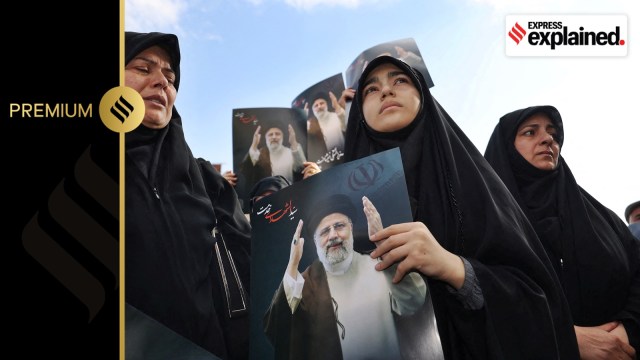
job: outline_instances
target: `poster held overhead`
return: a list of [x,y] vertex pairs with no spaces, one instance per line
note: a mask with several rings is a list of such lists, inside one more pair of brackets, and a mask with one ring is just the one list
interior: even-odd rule
[[345,73],[346,83],[348,88],[354,88],[358,81],[362,72],[373,58],[384,55],[392,56],[403,61],[412,67],[421,72],[424,77],[429,88],[433,88],[434,84],[429,73],[425,62],[414,39],[412,38],[406,38],[379,44],[368,49],[359,54],[353,62],[349,66]]
[[339,100],[345,88],[342,74],[339,73],[317,83],[307,89],[295,98],[291,107],[304,111],[307,121],[308,140],[307,147],[308,159],[318,164],[324,170],[343,162],[345,136],[347,115],[344,102],[341,104]]
[[288,108],[246,108],[233,110],[232,119],[234,171],[237,175],[236,191],[244,212],[249,214],[249,201],[248,194],[256,183],[267,176],[282,175],[290,182],[302,180],[303,163],[307,160],[306,149],[307,137],[306,122],[301,110]]

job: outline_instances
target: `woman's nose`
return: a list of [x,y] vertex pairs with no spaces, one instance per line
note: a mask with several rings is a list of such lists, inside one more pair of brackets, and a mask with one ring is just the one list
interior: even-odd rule
[[389,84],[384,84],[383,86],[382,84],[381,92],[382,96],[386,96],[391,95],[393,94],[393,90],[392,86],[388,85]]
[[544,133],[542,136],[541,144],[550,144],[553,142],[554,138],[552,134],[548,133]]
[[165,88],[169,86],[169,82],[165,75],[161,72],[156,72],[154,75],[153,82],[154,80],[154,86],[158,86],[164,89]]

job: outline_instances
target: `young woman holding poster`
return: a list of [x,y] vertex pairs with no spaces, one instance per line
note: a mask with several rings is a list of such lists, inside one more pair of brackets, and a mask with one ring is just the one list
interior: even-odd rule
[[417,271],[428,280],[444,355],[448,359],[578,359],[578,350],[569,310],[556,276],[542,246],[518,205],[478,150],[431,95],[423,76],[401,60],[385,55],[372,60],[360,78],[349,116],[345,149],[346,162],[396,147],[400,148],[414,222],[389,226],[371,236],[372,240],[381,243],[370,256],[383,258],[377,269],[382,270],[394,264],[398,265],[394,281],[400,281],[408,272]]

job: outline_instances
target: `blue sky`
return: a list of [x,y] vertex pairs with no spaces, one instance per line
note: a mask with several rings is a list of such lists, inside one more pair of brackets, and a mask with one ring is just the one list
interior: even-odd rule
[[[360,52],[381,43],[410,37],[415,39],[435,84],[432,93],[482,153],[499,118],[510,111],[533,105],[555,105],[561,113],[565,127],[565,141],[562,154],[580,185],[597,199],[622,217],[624,208],[633,201],[640,200],[640,158],[639,154],[640,116],[636,106],[639,101],[640,63],[634,41],[640,37],[640,2],[636,0],[444,0],[440,1],[380,0],[125,0],[125,30],[142,32],[157,31],[174,33],[179,36],[182,56],[180,89],[176,104],[182,116],[186,137],[194,155],[222,165],[222,171],[233,168],[231,120],[233,108],[288,107],[297,95],[316,83],[345,70]],[[626,15],[628,19],[628,54],[624,57],[506,57],[505,52],[505,16],[518,14],[594,15]]]

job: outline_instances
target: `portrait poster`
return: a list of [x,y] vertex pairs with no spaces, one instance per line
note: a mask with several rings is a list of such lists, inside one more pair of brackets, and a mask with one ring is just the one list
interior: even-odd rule
[[359,54],[354,61],[350,64],[345,73],[347,87],[351,88],[355,88],[362,72],[366,67],[370,61],[379,56],[384,55],[392,56],[404,61],[408,64],[421,72],[429,88],[433,88],[434,84],[428,70],[425,62],[418,48],[416,41],[412,38],[406,38],[379,44],[368,49]]
[[292,103],[292,108],[303,110],[307,121],[307,131],[308,139],[307,146],[308,160],[317,163],[320,168],[324,170],[343,162],[344,150],[344,140],[348,115],[343,105],[337,103],[345,89],[342,73],[338,73],[311,86],[296,97]]
[[[270,108],[252,108],[232,109],[233,167],[238,179],[235,188],[244,212],[249,213],[249,194],[254,185],[263,178],[274,175],[284,175],[291,183],[302,180],[303,161],[306,161],[307,137],[306,121],[302,111],[298,109],[272,107]],[[279,129],[280,133],[279,144],[267,142],[267,136],[271,129]],[[256,148],[259,152],[259,157],[252,159],[249,153],[255,138],[257,144]],[[298,146],[297,151],[293,151],[291,142],[295,139]],[[271,156],[273,154],[282,154],[282,161]],[[276,146],[277,150],[271,151],[272,146]],[[290,158],[288,152],[292,154]]]
[[[394,355],[378,353],[373,358],[439,359],[443,357],[429,290],[425,278],[415,272],[407,274],[400,283],[406,285],[408,281],[416,281],[424,291],[411,297],[418,302],[411,312],[397,315],[390,304],[395,301],[394,293],[399,285],[390,283],[388,274],[393,274],[393,267],[379,272],[373,266],[377,261],[368,255],[376,246],[368,237],[368,221],[363,209],[364,196],[372,203],[380,216],[381,227],[412,221],[410,206],[399,149],[395,148],[365,158],[341,164],[282,189],[257,201],[251,214],[252,240],[250,327],[250,359],[305,358],[327,338],[333,338],[340,343],[330,351],[342,352],[345,359],[372,358],[366,352],[371,344],[369,330],[383,328],[392,330],[390,340],[394,347],[386,346],[382,352],[392,349]],[[324,275],[327,256],[319,257],[327,248],[320,239],[323,235],[327,238],[333,236],[342,240],[341,244],[353,243],[352,261],[345,261],[349,269],[344,273],[353,275],[353,264],[366,264],[366,269],[356,271],[357,276],[343,278],[342,290],[331,293],[330,288],[338,289],[334,282],[327,286],[330,276],[325,275],[324,285],[312,275],[304,281],[300,303],[293,314],[282,291],[283,281],[294,246],[302,250],[298,266],[299,273],[312,274],[312,267]],[[321,208],[339,196],[345,200],[334,204],[352,209],[348,217],[351,227],[339,222],[331,224]],[[378,308],[384,316],[360,316],[378,301],[366,295],[371,289],[382,291],[383,306]],[[362,282],[366,282],[364,294],[357,290]],[[306,330],[317,335],[320,328],[329,330],[315,337]],[[328,359],[338,355],[322,352]],[[321,295],[323,289],[328,289],[330,300],[325,292]],[[337,225],[342,225],[339,236]],[[349,240],[348,231],[354,236]],[[331,315],[323,311],[327,307]]]

